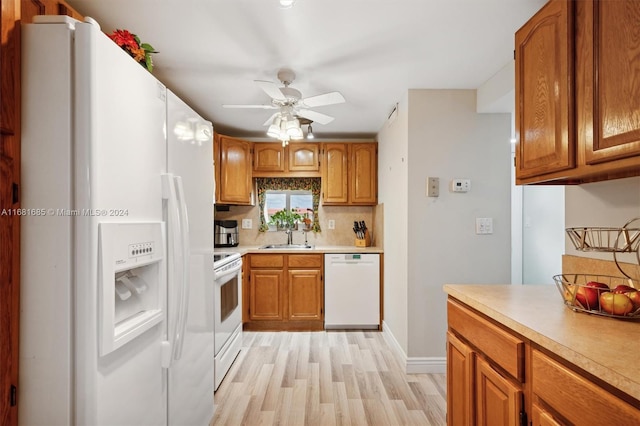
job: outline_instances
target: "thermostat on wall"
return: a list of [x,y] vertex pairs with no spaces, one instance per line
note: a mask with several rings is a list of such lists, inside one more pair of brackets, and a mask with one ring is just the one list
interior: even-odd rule
[[453,179],[451,182],[451,191],[454,192],[468,192],[470,189],[471,183],[470,179]]

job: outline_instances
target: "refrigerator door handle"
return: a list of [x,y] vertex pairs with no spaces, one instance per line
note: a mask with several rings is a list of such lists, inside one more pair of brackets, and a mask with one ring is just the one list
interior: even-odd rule
[[[182,291],[184,275],[179,268],[184,266],[184,259],[181,259],[184,254],[184,250],[182,246],[183,240],[181,237],[182,233],[180,217],[180,211],[174,177],[171,173],[161,174],[162,184],[163,198],[167,200],[167,219],[169,223],[169,260],[170,272],[168,275],[168,294],[174,294],[176,288],[180,289],[180,295],[182,295]],[[168,324],[167,329],[168,341],[167,343],[169,348],[175,348],[178,332],[178,320],[173,320],[173,312],[167,313]],[[167,297],[167,308],[174,306],[181,306],[182,302],[180,300],[178,305],[173,304],[171,298]],[[173,357],[172,355],[164,368],[169,368]],[[173,327],[171,325],[170,321],[173,321]]]
[[188,214],[183,184],[181,176],[175,176],[174,179],[177,192],[180,214],[183,268],[182,269],[183,275],[180,300],[179,310],[177,314],[178,321],[174,349],[173,359],[178,360],[181,358],[184,341],[184,337],[186,330],[190,284],[190,239],[188,219]]

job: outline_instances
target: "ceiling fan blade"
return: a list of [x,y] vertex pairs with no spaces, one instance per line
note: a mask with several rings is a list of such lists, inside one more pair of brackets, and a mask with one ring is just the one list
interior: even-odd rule
[[279,108],[273,105],[241,105],[227,104],[223,104],[222,106],[223,108],[234,109],[276,109]]
[[303,109],[296,110],[296,114],[300,116],[321,124],[327,124],[333,121],[335,118],[324,114],[309,110]]
[[328,105],[337,104],[346,102],[344,96],[339,92],[331,92],[325,94],[314,96],[300,100],[302,101],[299,102],[308,107],[314,107]]
[[280,112],[277,112],[273,114],[262,124],[265,126],[272,124],[273,120],[276,116],[280,114]]
[[273,99],[282,101],[286,101],[286,98],[277,86],[276,84],[270,81],[255,80],[255,83],[268,95]]

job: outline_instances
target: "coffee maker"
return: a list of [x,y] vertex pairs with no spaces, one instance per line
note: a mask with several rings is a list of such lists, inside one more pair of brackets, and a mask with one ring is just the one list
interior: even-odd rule
[[214,247],[235,247],[239,245],[239,241],[238,224],[237,220],[214,220]]

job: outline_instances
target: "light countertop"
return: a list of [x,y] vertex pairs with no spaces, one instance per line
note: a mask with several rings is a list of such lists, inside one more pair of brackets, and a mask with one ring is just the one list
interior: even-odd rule
[[217,252],[226,252],[239,253],[243,255],[251,253],[251,254],[288,253],[305,254],[344,253],[383,253],[383,249],[379,247],[366,247],[344,246],[316,246],[312,249],[260,249],[261,246],[241,245],[236,247],[223,247],[213,249]]
[[454,285],[446,284],[443,289],[448,295],[466,304],[566,360],[608,383],[640,401],[640,320],[624,320],[575,312],[565,306],[558,290],[554,285]]

